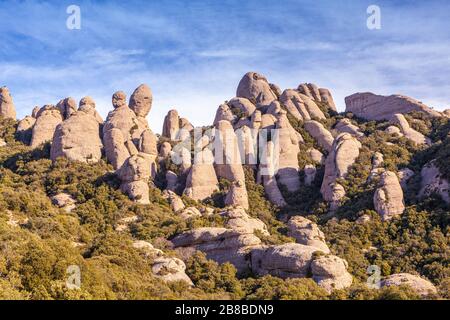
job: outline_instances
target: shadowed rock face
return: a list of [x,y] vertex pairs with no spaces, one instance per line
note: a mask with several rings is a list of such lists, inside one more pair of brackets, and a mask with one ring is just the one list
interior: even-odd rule
[[0,90],[0,115],[4,117],[5,118],[14,119],[15,121],[16,117],[16,112],[13,100],[7,87],[1,87]]
[[421,111],[435,117],[442,115],[438,112],[433,110],[421,102],[409,97],[400,95],[382,96],[366,92],[368,93],[357,93],[345,98],[346,108],[346,112],[351,112],[360,118],[368,120],[390,120],[394,114],[405,114],[412,111]]

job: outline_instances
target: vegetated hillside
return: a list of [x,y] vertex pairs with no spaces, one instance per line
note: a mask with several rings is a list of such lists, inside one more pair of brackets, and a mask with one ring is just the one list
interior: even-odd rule
[[[346,114],[363,132],[360,153],[345,179],[340,182],[347,191],[337,210],[330,212],[320,193],[324,166],[318,163],[316,180],[309,186],[302,185],[298,191],[291,192],[279,187],[288,205],[280,209],[267,201],[263,187],[256,183],[256,174],[251,166],[245,166],[245,180],[248,193],[249,215],[266,223],[270,235],[259,235],[263,242],[270,245],[292,242],[287,232],[288,217],[301,215],[318,224],[332,253],[348,261],[348,271],[355,279],[350,287],[329,293],[310,278],[283,279],[273,276],[237,275],[235,267],[229,263],[219,264],[206,258],[203,253],[196,253],[186,260],[186,275],[193,281],[193,287],[184,281],[166,282],[152,270],[154,257],[133,245],[137,240],[143,240],[164,251],[165,256],[185,258],[167,241],[184,232],[202,227],[223,227],[226,221],[217,209],[211,214],[186,219],[175,213],[159,187],[164,185],[163,173],[170,167],[160,168],[160,173],[149,189],[150,204],[133,203],[120,189],[120,181],[105,158],[94,164],[59,159],[52,164],[49,143],[34,149],[15,140],[16,121],[2,118],[0,125],[0,136],[7,143],[0,150],[0,298],[5,299],[277,299],[407,299],[420,298],[409,286],[397,286],[369,289],[366,285],[368,265],[380,266],[382,276],[403,272],[423,275],[438,287],[438,293],[427,298],[450,298],[449,237],[450,207],[435,193],[423,199],[417,197],[420,187],[420,172],[424,165],[435,159],[444,176],[450,179],[450,124],[447,118],[431,118],[412,113],[407,118],[417,131],[427,135],[433,143],[430,147],[417,145],[405,137],[400,138],[385,133],[388,122],[363,121]],[[408,167],[416,173],[407,183],[405,212],[396,219],[382,221],[374,206],[373,199],[378,180],[370,180],[372,156],[377,150],[384,154],[383,168],[396,171]],[[219,192],[203,203],[182,197],[190,207],[224,206],[223,196],[230,187],[228,181],[222,179]],[[82,289],[72,291],[66,287],[66,268],[71,265],[81,266]],[[70,194],[77,203],[70,212],[55,206],[50,198],[62,192]],[[305,130],[302,123],[290,118],[290,122],[305,139],[302,149],[314,147],[327,153]],[[329,130],[345,115],[327,111],[327,118],[319,121]],[[301,170],[312,161],[305,152],[300,152],[299,165]]]

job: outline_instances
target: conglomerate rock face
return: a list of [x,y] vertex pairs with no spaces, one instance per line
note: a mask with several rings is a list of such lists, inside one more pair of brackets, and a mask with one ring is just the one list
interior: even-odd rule
[[345,112],[351,112],[360,118],[368,120],[390,120],[394,114],[405,114],[412,111],[420,111],[430,115],[439,117],[441,114],[425,105],[419,101],[409,97],[400,95],[383,96],[370,93],[357,93],[345,98],[346,108]]
[[16,112],[12,97],[10,94],[9,89],[6,87],[1,87],[0,90],[0,116],[11,119],[16,120]]

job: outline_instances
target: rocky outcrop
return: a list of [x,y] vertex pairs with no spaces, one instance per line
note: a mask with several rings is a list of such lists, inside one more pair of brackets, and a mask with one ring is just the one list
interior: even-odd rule
[[170,190],[165,190],[163,193],[163,197],[168,200],[169,203],[171,208],[174,212],[178,212],[182,211],[186,207],[181,198],[174,192]]
[[106,157],[112,164],[122,182],[121,186],[121,190],[129,195],[132,200],[142,204],[149,204],[149,180],[156,175],[157,139],[149,127],[145,117],[151,109],[152,97],[150,89],[145,85],[141,85],[134,91],[130,100],[130,108],[126,102],[126,96],[124,92],[119,91],[115,93],[112,98],[114,110],[109,113],[107,118],[103,127],[103,139]]
[[66,120],[57,126],[53,136],[53,142],[51,148],[51,152],[50,156],[53,162],[60,157],[66,158],[72,161],[78,161],[88,163],[97,163],[101,158],[103,145],[100,136],[100,132],[99,123],[94,113],[82,107],[86,105],[80,105],[80,110],[70,114]]
[[249,100],[256,105],[260,105],[264,106],[268,105],[273,101],[277,99],[276,94],[272,90],[267,80],[263,75],[253,72],[247,72],[241,80],[238,86],[236,94],[237,97],[245,98]]
[[294,243],[288,243],[286,244],[271,246],[262,246],[251,251],[251,268],[254,273],[259,276],[270,275],[282,278],[303,278],[308,276],[310,269],[313,256],[313,253],[320,250],[315,247]]
[[336,182],[337,179],[346,177],[348,171],[359,155],[359,150],[361,147],[361,143],[354,137],[348,133],[342,133],[336,137],[325,163],[325,170],[324,177],[321,188],[321,192],[324,200],[331,203],[332,210],[336,208],[340,200],[345,194],[344,188]]
[[316,149],[312,148],[311,148],[307,150],[307,154],[311,159],[313,161],[318,164],[322,164],[325,162],[325,158],[323,154],[323,153]]
[[337,111],[337,109],[333,98],[330,91],[328,89],[324,88],[320,88],[319,90],[321,98],[321,101],[327,104],[331,110],[336,111]]
[[312,120],[304,123],[305,130],[313,137],[322,148],[329,152],[332,148],[333,143],[334,139],[332,135],[321,123],[314,120]]
[[408,181],[415,175],[414,171],[408,168],[405,168],[398,171],[398,175],[400,184],[403,190],[406,190]]
[[57,109],[59,109],[64,119],[68,119],[71,115],[77,111],[77,106],[76,102],[73,98],[69,97],[59,101],[56,106]]
[[149,113],[151,109],[153,99],[151,90],[146,84],[142,84],[134,90],[130,98],[129,104],[129,108],[139,117],[145,118]]
[[52,141],[54,133],[56,128],[63,120],[61,112],[55,107],[51,105],[47,105],[39,110],[38,117],[33,127],[32,132],[32,136],[30,146],[33,148],[35,148],[42,144],[46,142]]
[[310,83],[303,83],[298,86],[297,90],[301,93],[307,96],[311,99],[318,101],[321,101],[322,99],[320,93],[320,91],[317,85]]
[[342,133],[346,132],[351,134],[357,137],[361,137],[365,134],[361,132],[360,128],[352,123],[350,119],[344,118],[338,122],[334,128],[338,133]]
[[336,256],[330,255],[325,256],[321,256],[313,260],[311,264],[311,271],[314,279],[317,283],[320,286],[330,293],[334,290],[338,290],[343,289],[348,287],[352,285],[353,279],[352,275],[347,271],[348,265],[346,261]]
[[429,281],[418,276],[407,273],[397,273],[399,274],[394,274],[387,277],[381,281],[381,286],[384,287],[396,286],[407,285],[412,289],[418,294],[424,297],[437,294],[437,290],[435,286]]
[[300,187],[298,156],[300,150],[298,137],[295,131],[291,128],[285,111],[281,110],[277,116],[277,120],[275,128],[276,130],[276,137],[272,135],[272,138],[276,143],[278,155],[278,167],[276,171],[277,178],[277,182],[285,186],[289,192],[296,192]]
[[435,111],[419,101],[409,97],[400,95],[382,96],[367,92],[365,93],[357,93],[345,98],[346,108],[346,112],[351,112],[360,118],[368,120],[390,120],[394,114],[405,114],[412,111],[421,111],[431,116],[437,117],[440,116],[439,112]]
[[404,212],[405,208],[402,189],[397,176],[394,172],[386,171],[381,176],[379,186],[374,195],[374,207],[377,212],[381,217],[383,221],[389,220],[396,216],[400,215]]
[[219,184],[214,167],[214,158],[211,151],[209,149],[205,149],[200,153],[196,155],[198,156],[194,159],[194,163],[191,168],[186,180],[186,187],[184,191],[185,195],[194,200],[204,200],[208,198],[215,192],[219,190],[218,186]]
[[238,206],[234,208],[229,208],[226,210],[221,212],[220,215],[226,219],[225,227],[232,229],[243,234],[251,234],[257,231],[261,232],[261,234],[268,236],[269,234],[267,227],[261,220],[249,216],[243,207]]
[[290,89],[286,89],[280,97],[280,101],[289,113],[296,119],[302,121],[307,121],[312,119],[306,107],[304,102],[297,91]]
[[419,197],[429,196],[432,194],[438,194],[446,203],[450,203],[450,185],[448,180],[443,177],[437,165],[436,160],[433,160],[424,166],[421,171],[421,187],[419,193]]
[[326,119],[325,115],[313,100],[307,96],[303,94],[299,93],[299,95],[311,119],[317,119],[322,120]]
[[279,207],[287,206],[287,204],[278,186],[276,177],[275,158],[276,157],[275,148],[273,141],[269,141],[263,149],[260,161],[258,175],[259,179],[262,183],[264,187],[265,193],[269,201],[273,204]]
[[295,216],[290,219],[287,225],[288,229],[287,235],[295,239],[297,243],[305,245],[314,247],[323,252],[327,254],[330,253],[328,246],[325,241],[325,237],[324,233],[320,230],[316,224],[309,220],[301,216]]
[[129,196],[133,200],[141,204],[150,204],[149,195],[149,181],[151,177],[152,159],[148,154],[142,153],[137,154],[129,157],[116,173],[122,182],[121,186],[121,190]]
[[1,87],[0,90],[0,115],[4,118],[6,118],[16,120],[16,112],[12,97],[7,87]]
[[226,104],[221,104],[216,112],[215,118],[213,124],[215,126],[221,121],[228,121],[233,124],[236,119],[236,117],[231,110],[231,108]]
[[405,117],[401,114],[395,114],[391,119],[391,123],[399,126],[400,132],[407,138],[419,145],[426,144],[430,144],[430,140],[421,133],[411,128],[408,122]]
[[69,194],[65,193],[60,193],[50,198],[53,204],[57,206],[57,207],[62,209],[66,211],[67,212],[71,212],[76,206],[76,202],[74,198]]
[[16,132],[16,139],[28,145],[31,141],[32,134],[32,130],[36,120],[34,117],[30,116],[26,116],[25,118],[19,121]]
[[164,120],[163,128],[162,132],[162,136],[166,137],[173,141],[178,140],[178,136],[180,128],[179,124],[179,120],[180,120],[177,110],[174,110],[174,109],[169,111]]
[[[251,117],[256,110],[256,106],[249,100],[245,98],[237,97],[232,99],[228,102],[228,106],[232,109],[231,110],[235,109],[239,111],[244,117]],[[226,119],[220,119],[223,120],[228,120]]]
[[307,186],[311,186],[315,180],[317,172],[317,170],[315,166],[311,164],[307,164],[304,168],[304,184]]
[[223,120],[218,122],[216,129],[216,134],[214,143],[215,159],[214,167],[218,178],[223,178],[233,183],[234,185],[229,192],[235,194],[236,188],[239,188],[240,193],[239,197],[229,196],[227,200],[240,200],[235,203],[229,202],[228,205],[240,205],[248,209],[248,198],[245,183],[245,176],[242,165],[237,137],[230,122]]
[[188,231],[175,237],[172,241],[174,247],[178,250],[184,250],[188,249],[201,251],[205,253],[208,258],[220,263],[230,262],[236,267],[239,273],[247,272],[250,268],[248,254],[251,249],[261,244],[261,240],[252,233],[244,233],[240,231],[224,228],[208,227]]
[[185,274],[186,267],[185,263],[181,260],[177,258],[173,257],[168,257],[160,250],[153,247],[149,242],[139,240],[134,242],[133,243],[133,247],[138,250],[142,252],[147,256],[152,257],[152,262],[151,269],[153,274],[157,277],[161,279],[166,282],[182,281],[192,286],[193,284],[190,278]]

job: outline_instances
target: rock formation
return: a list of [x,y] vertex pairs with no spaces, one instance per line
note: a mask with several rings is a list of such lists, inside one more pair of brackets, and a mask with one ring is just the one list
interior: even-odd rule
[[338,122],[334,128],[338,133],[341,133],[346,132],[351,134],[357,137],[361,137],[365,134],[361,132],[360,128],[352,123],[350,119],[344,118]]
[[377,212],[381,217],[383,221],[389,220],[396,216],[400,215],[404,212],[405,208],[402,189],[397,176],[394,172],[386,171],[381,176],[379,186],[374,195],[374,207]]
[[314,120],[309,121],[305,122],[304,126],[306,131],[316,140],[319,145],[320,146],[327,151],[330,152],[331,149],[333,144],[334,139],[332,135],[321,123]]
[[338,204],[340,199],[345,195],[345,190],[336,180],[340,178],[345,178],[349,170],[359,155],[359,149],[361,148],[361,144],[358,140],[348,133],[342,133],[336,137],[325,163],[325,170],[323,182],[321,188],[321,192],[324,200],[331,203],[332,209],[335,209]]
[[382,280],[381,285],[383,287],[406,285],[408,286],[420,295],[424,297],[438,293],[436,287],[429,281],[422,278],[418,276],[407,273],[399,273],[395,274],[389,276]]
[[429,196],[432,194],[439,194],[446,203],[450,203],[450,185],[448,180],[443,177],[439,169],[435,160],[433,160],[424,166],[421,171],[421,187],[419,193],[419,197]]
[[200,152],[194,160],[194,163],[190,170],[190,171],[186,180],[186,187],[184,191],[185,195],[194,200],[204,200],[209,197],[215,192],[219,190],[218,186],[219,184],[214,167],[214,158],[212,152],[206,148]]
[[128,194],[131,199],[142,204],[150,204],[149,195],[149,188],[148,184],[151,177],[152,160],[150,155],[141,152],[126,159],[124,163],[116,173],[122,182],[121,189],[124,193]]
[[330,293],[334,290],[339,290],[351,286],[353,279],[352,275],[347,271],[348,265],[346,261],[336,256],[330,255],[325,256],[321,256],[318,258],[313,260],[311,264],[311,271],[314,279],[319,286],[323,287],[326,291]]
[[316,224],[309,220],[301,216],[295,216],[289,220],[287,225],[288,229],[287,235],[295,239],[297,243],[317,248],[319,250],[327,254],[330,253],[328,246],[325,241],[325,237],[324,233],[320,230]]
[[395,114],[391,119],[391,123],[399,126],[399,128],[402,134],[407,138],[419,145],[426,144],[430,144],[430,140],[427,138],[421,133],[411,128],[409,124],[405,118],[402,114]]
[[162,132],[162,136],[169,138],[171,140],[178,140],[178,136],[180,128],[179,123],[180,119],[177,110],[174,110],[174,109],[169,111],[164,120],[163,128]]
[[273,101],[277,99],[277,97],[270,87],[270,86],[266,78],[260,74],[253,72],[247,72],[241,80],[238,86],[236,94],[237,97],[246,98],[256,105],[263,105],[261,106],[269,105]]
[[61,112],[55,106],[47,105],[40,109],[37,118],[32,130],[32,136],[30,146],[33,148],[35,148],[42,144],[46,142],[52,141],[54,133],[56,128],[63,120]]
[[4,117],[5,118],[16,120],[16,112],[13,100],[7,87],[1,87],[0,90],[0,116]]
[[[71,112],[67,119],[56,127],[53,137],[53,142],[51,148],[51,160],[55,162],[57,158],[64,157],[72,161],[79,161],[89,163],[93,163],[98,162],[101,158],[103,145],[100,136],[100,129],[98,120],[93,111],[87,107],[83,98],[80,102],[80,110],[72,113],[72,107],[64,109]],[[95,105],[88,106],[94,108]]]
[[30,144],[32,135],[32,130],[36,120],[34,117],[30,116],[26,116],[25,118],[19,121],[16,132],[16,138],[20,141],[26,144]]
[[390,120],[394,114],[405,114],[412,111],[421,111],[431,116],[439,117],[440,116],[439,112],[435,111],[422,103],[421,102],[409,97],[400,95],[382,96],[366,92],[368,93],[357,93],[345,98],[346,108],[346,112],[351,112],[360,118],[368,120]]

